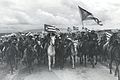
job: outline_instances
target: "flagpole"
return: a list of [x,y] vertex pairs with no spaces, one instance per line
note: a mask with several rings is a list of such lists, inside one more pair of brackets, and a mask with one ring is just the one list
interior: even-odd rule
[[83,28],[84,28],[84,24],[82,20],[81,19],[82,27]]
[[[82,18],[82,14],[80,10],[79,9],[80,16],[81,21],[80,21],[82,26],[82,30],[84,28],[84,24]],[[77,7],[79,8],[79,6]]]
[[84,29],[84,23],[82,19],[82,15],[80,10],[79,9],[81,21],[82,29]]

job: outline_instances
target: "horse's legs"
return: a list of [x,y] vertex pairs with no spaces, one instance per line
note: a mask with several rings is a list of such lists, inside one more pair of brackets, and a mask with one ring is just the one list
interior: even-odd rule
[[118,80],[120,80],[119,68],[119,62],[118,65]]
[[109,64],[110,74],[112,74],[112,61],[111,59]]
[[94,56],[92,55],[90,56],[91,60],[90,59],[93,69],[95,67],[94,62]]
[[81,55],[80,58],[80,64],[84,63],[83,62],[83,55]]
[[119,65],[117,61],[116,62],[116,66],[115,73],[115,77],[117,74],[119,69],[118,68]]
[[50,72],[51,70],[51,56],[48,55],[48,68]]
[[79,62],[78,61],[78,57],[76,55],[75,57],[75,63]]
[[11,60],[9,61],[10,69],[10,73],[13,74],[13,66]]
[[119,62],[116,61],[116,65],[115,74],[116,77],[118,74],[118,80],[120,80],[119,69]]
[[87,65],[86,66],[87,59],[87,55],[85,53],[84,57],[85,61],[85,68]]
[[76,68],[75,67],[74,55],[73,57],[73,55],[71,56],[72,62],[72,69]]
[[16,71],[18,68],[17,63],[18,65],[18,59],[15,58],[15,67]]
[[95,61],[96,59],[95,65],[96,65],[98,60],[98,56],[96,54],[95,56]]
[[54,68],[55,64],[55,56],[53,56],[53,65],[52,65]]
[[3,64],[3,57],[4,57],[2,52],[0,53],[1,55],[1,64]]

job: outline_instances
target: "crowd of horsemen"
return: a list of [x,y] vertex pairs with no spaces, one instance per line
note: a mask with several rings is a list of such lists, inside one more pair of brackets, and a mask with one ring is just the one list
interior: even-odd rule
[[[42,34],[44,33],[38,34],[40,33],[36,33],[34,34],[29,32],[27,33],[19,33],[19,37],[17,34],[12,34],[11,36],[7,37],[1,38],[0,43],[0,59],[1,65],[5,63],[7,63],[7,66],[8,64],[11,71],[11,74],[20,64],[20,63],[27,66],[27,67],[32,69],[34,64],[34,60],[36,60],[38,65],[47,64],[48,62],[48,58],[47,49],[50,44],[51,36],[55,36],[55,44],[53,44],[51,45],[55,47],[55,66],[61,68],[59,69],[63,69],[65,65],[66,61],[70,60],[70,64],[72,64],[71,57],[71,55],[75,54],[74,55],[75,59],[74,63],[76,63],[78,62],[85,65],[86,67],[86,63],[90,62],[94,68],[95,64],[96,65],[98,60],[103,61],[107,61],[108,57],[107,58],[107,53],[104,53],[104,49],[103,48],[106,43],[109,43],[109,45],[117,45],[119,38],[120,37],[116,34],[118,33],[113,33],[109,40],[107,40],[107,37],[105,33],[98,39],[98,33],[94,30],[88,31],[84,31],[84,30],[79,33],[80,34],[72,33],[63,33],[49,32],[46,34]],[[43,35],[41,37],[41,34]]]

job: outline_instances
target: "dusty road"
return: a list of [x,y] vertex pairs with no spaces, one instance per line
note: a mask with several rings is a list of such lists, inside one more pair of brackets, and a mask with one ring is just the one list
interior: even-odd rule
[[7,64],[0,64],[0,80],[4,80],[4,79],[8,73],[9,69],[8,71],[8,66],[5,65]]
[[116,78],[113,73],[112,75],[110,74],[109,73],[109,69],[106,67],[100,64],[97,64],[96,68],[93,68],[89,65],[86,67],[79,65],[77,65],[76,69],[71,69],[71,67],[69,66],[64,66],[66,67],[62,70],[58,69],[59,68],[55,68],[51,71],[53,72],[50,72],[48,71],[47,66],[38,66],[40,67],[36,66],[34,67],[34,71],[31,73],[33,74],[29,74],[26,69],[23,69],[18,72],[18,70],[15,74],[14,72],[14,75],[7,74],[6,78],[3,79],[8,80],[117,80],[117,76]]

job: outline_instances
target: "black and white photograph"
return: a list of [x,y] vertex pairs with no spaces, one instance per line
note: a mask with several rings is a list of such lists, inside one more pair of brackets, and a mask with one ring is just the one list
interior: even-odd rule
[[0,80],[120,80],[120,22],[120,0],[0,0]]

